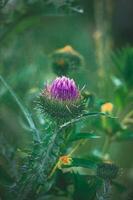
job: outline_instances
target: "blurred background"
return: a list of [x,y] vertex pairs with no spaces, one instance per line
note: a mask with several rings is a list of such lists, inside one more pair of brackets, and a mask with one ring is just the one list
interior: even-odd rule
[[[133,81],[133,21],[133,0],[127,0],[69,0],[0,0],[0,73],[2,77],[0,81],[0,196],[2,199],[3,187],[3,181],[10,182],[13,178],[9,175],[16,176],[17,171],[14,170],[17,164],[20,155],[17,150],[27,148],[31,143],[32,136],[29,130],[24,116],[22,111],[25,106],[41,131],[45,122],[35,110],[35,103],[36,97],[45,84],[57,76],[54,70],[52,55],[59,49],[63,48],[67,45],[71,46],[75,51],[79,53],[83,60],[82,64],[75,69],[69,69],[68,75],[76,81],[81,89],[84,85],[88,92],[93,93],[96,98],[99,98],[101,103],[110,102],[113,104],[113,115],[117,116],[118,120],[122,127],[126,128],[128,132],[124,140],[120,142],[115,142],[111,144],[109,152],[111,159],[124,169],[119,179],[128,186],[128,197],[123,195],[123,199],[133,199],[132,187],[133,183],[133,159],[132,155],[133,147],[133,135],[132,131],[133,125],[133,93],[132,89]],[[94,142],[89,145],[90,151],[98,151],[103,144],[102,140],[99,142]],[[92,125],[88,124],[88,129],[90,128],[102,132],[102,128],[98,124],[100,119],[94,119]],[[22,107],[17,103],[16,96],[20,100]],[[82,153],[88,151],[88,147],[84,147]],[[117,193],[116,196],[112,198],[117,200]],[[8,85],[3,82],[3,78],[6,82]],[[17,158],[17,161],[13,158]]]

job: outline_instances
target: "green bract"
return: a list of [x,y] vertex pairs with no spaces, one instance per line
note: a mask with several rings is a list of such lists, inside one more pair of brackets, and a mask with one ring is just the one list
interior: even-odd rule
[[53,99],[49,99],[47,95],[42,95],[41,93],[40,97],[39,106],[41,110],[41,112],[46,114],[55,120],[61,123],[64,122],[68,121],[79,116],[83,113],[84,109],[84,104],[83,100],[79,99],[74,101],[60,101]]

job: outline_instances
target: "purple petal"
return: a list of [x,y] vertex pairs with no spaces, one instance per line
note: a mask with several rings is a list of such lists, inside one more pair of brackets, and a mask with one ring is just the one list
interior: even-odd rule
[[70,79],[64,76],[61,77],[59,77],[55,79],[52,83],[49,88],[50,88],[50,91],[51,97],[55,98],[59,100],[75,100],[77,97],[78,99],[79,93],[75,83],[73,79]]

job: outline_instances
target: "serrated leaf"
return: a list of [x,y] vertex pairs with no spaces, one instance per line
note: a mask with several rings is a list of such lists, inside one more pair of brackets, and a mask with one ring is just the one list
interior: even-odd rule
[[101,137],[99,136],[94,133],[88,133],[82,132],[84,133],[78,133],[74,135],[71,137],[70,137],[69,141],[75,141],[83,139],[97,139]]

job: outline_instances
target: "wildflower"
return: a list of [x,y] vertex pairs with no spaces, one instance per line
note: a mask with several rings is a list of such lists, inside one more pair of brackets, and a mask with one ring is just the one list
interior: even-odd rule
[[82,113],[84,109],[84,104],[82,99],[81,98],[80,92],[75,83],[73,79],[70,79],[64,76],[60,77],[58,77],[50,84],[45,87],[40,96],[40,102],[39,104],[42,112],[47,114],[59,122],[64,122],[68,121],[73,118],[77,117],[82,114]]
[[55,99],[64,101],[69,100],[74,100],[78,98],[79,94],[79,92],[74,81],[72,80],[74,79],[70,79],[64,76],[62,77],[60,79],[60,77],[54,80],[52,84],[49,86],[49,90],[51,97]]
[[109,102],[106,103],[101,106],[101,112],[104,112],[111,113],[113,109],[113,104]]
[[52,55],[52,65],[54,73],[58,75],[67,75],[69,71],[71,71],[77,69],[77,67],[81,66],[82,64],[83,58],[78,52],[74,50],[71,46],[68,45],[63,48],[59,49],[55,51],[54,52]]
[[61,168],[62,165],[70,165],[72,162],[72,158],[70,156],[64,155],[65,156],[61,156],[59,159],[58,166],[58,168]]
[[79,54],[69,45],[66,45],[65,47],[58,50],[56,51],[60,52],[63,52],[75,54]]

